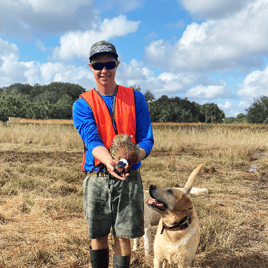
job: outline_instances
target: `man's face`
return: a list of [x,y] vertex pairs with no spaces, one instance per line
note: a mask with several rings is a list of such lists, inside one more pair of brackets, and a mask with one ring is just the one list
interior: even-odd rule
[[[98,84],[99,82],[102,86],[107,87],[113,83],[114,83],[115,75],[118,64],[119,66],[119,61],[116,61],[115,57],[113,55],[104,53],[102,54],[96,55],[89,64],[89,66],[91,69],[93,73],[95,79]],[[106,63],[108,62],[116,62],[115,67],[115,68],[108,70],[105,66],[100,70],[95,70],[94,68],[94,64],[99,63]]]

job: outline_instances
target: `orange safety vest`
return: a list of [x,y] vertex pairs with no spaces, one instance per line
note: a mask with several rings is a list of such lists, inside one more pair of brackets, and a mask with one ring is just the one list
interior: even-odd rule
[[[132,137],[132,141],[136,143],[135,137],[136,133],[136,117],[135,104],[134,89],[125,87],[119,85],[118,88],[115,99],[114,112],[114,117],[116,128],[114,130],[113,123],[113,119],[112,119],[106,104],[99,93],[94,89],[88,91],[81,94],[80,97],[86,100],[93,112],[98,132],[103,143],[106,148],[110,150],[111,143],[113,139],[116,134],[126,134]],[[82,167],[84,172],[85,156],[85,152],[84,150],[83,162]],[[96,166],[101,163],[99,160],[95,159],[94,164]]]

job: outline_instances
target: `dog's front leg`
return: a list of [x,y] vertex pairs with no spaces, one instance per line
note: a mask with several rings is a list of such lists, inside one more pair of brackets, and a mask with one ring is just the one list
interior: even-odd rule
[[133,246],[132,251],[136,251],[138,249],[139,245],[139,238],[134,238],[133,241]]
[[144,238],[144,242],[145,256],[148,256],[151,252],[151,242],[152,238],[151,233],[151,227],[147,228],[145,228],[145,233],[143,237]]
[[165,260],[157,259],[159,258],[154,258],[154,268],[165,268],[166,266],[166,261]]

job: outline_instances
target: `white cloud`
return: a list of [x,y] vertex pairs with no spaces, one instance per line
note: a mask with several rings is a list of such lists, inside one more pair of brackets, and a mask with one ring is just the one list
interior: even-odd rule
[[252,0],[178,0],[185,8],[185,9],[194,14],[197,15],[202,18],[213,18],[217,19],[223,17],[229,16],[231,14],[236,13],[240,10],[244,8],[248,3],[254,1]]
[[[117,70],[116,79],[117,83],[128,86],[136,85],[140,86],[143,92],[150,90],[154,95],[160,96],[169,92],[165,92],[165,85],[171,81],[168,78],[169,74],[162,74],[159,76],[155,76],[154,72],[144,66],[143,62],[139,62],[136,60],[131,60],[129,64],[121,63],[120,64]],[[174,90],[170,85],[169,91]],[[170,76],[174,76],[171,73]]]
[[[228,97],[228,90],[224,81],[212,82],[207,76],[198,74],[188,74],[164,72],[156,76],[153,71],[143,65],[145,63],[132,59],[129,64],[121,62],[117,71],[116,79],[117,83],[128,86],[137,85],[141,87],[143,92],[150,90],[156,98],[166,95],[173,97],[177,96],[190,98],[192,100],[198,100],[204,102],[208,100],[213,101],[224,97]],[[52,82],[65,82],[78,84],[87,89],[94,87],[96,82],[90,70],[87,66],[83,67],[59,62],[49,62],[42,64],[34,61],[26,62],[19,62],[18,57],[18,49],[16,45],[7,42],[0,39],[0,58],[3,62],[0,66],[0,87],[7,86],[14,83],[25,83],[33,85],[37,83],[42,84],[48,84]],[[239,106],[241,110],[239,113],[244,111],[243,103],[228,109],[228,102],[224,105],[230,116],[239,112]],[[201,99],[202,94],[203,98]]]
[[[2,64],[0,62],[0,87],[7,86],[14,83],[28,83],[32,85],[36,83],[43,84],[47,84],[54,81],[66,82],[79,84],[87,89],[89,89],[95,86],[95,80],[90,70],[87,66],[81,67],[61,62],[49,62],[42,64],[34,61],[26,62],[19,62],[18,54],[19,52],[17,46],[0,39],[0,57]],[[225,89],[225,85],[222,80],[216,84],[205,75],[188,73],[189,74],[164,72],[156,76],[152,70],[144,66],[144,63],[133,59],[129,64],[121,62],[117,71],[116,80],[118,84],[130,86],[131,85],[140,85],[143,91],[150,90],[157,98],[163,95],[177,96],[176,95],[198,98],[201,92],[197,93],[197,89],[209,90],[213,93],[213,97],[219,97]],[[204,96],[206,98],[212,98],[211,93]],[[192,86],[193,88],[188,91]]]
[[89,2],[86,0],[56,0],[58,1],[52,0],[19,0],[18,2],[23,6],[24,6],[28,7],[32,9],[34,13],[45,14],[56,14],[61,16],[65,15],[74,14],[77,8],[81,5],[87,4]]
[[37,83],[42,84],[47,84],[55,81],[62,82],[66,82],[78,84],[88,89],[95,86],[95,81],[93,76],[89,68],[85,67],[78,67],[74,65],[56,62],[57,63],[53,63],[49,62],[44,64],[32,61],[28,62],[19,62],[18,49],[16,45],[3,41],[0,37],[0,87],[8,86],[15,83],[21,83],[33,85]]
[[[35,85],[36,83],[40,83],[40,64],[36,62],[30,61],[32,62],[24,62],[24,75],[26,79],[27,82],[26,83],[31,85]],[[18,81],[16,82],[22,83],[22,81]]]
[[82,57],[85,59],[88,58],[90,47],[96,42],[100,40],[108,40],[120,36],[124,36],[130,33],[137,31],[141,21],[133,21],[127,20],[126,16],[120,15],[112,19],[104,19],[102,23],[98,26],[95,26],[94,30],[84,31],[70,32],[63,35],[60,39],[60,47],[56,47],[53,53],[53,58],[55,59],[59,58],[64,60],[72,58],[73,56]]
[[158,67],[159,67],[158,64],[161,65],[163,65],[164,69],[166,67],[166,63],[164,61],[168,59],[170,54],[173,49],[171,45],[168,41],[166,42],[162,39],[154,41],[149,44],[151,45],[145,47],[145,60]]
[[206,40],[208,36],[207,33],[213,25],[214,24],[212,21],[208,21],[208,22],[203,23],[200,25],[196,23],[193,23],[189,25],[183,34],[183,35],[179,43],[181,49],[188,49],[186,48],[196,45],[194,44],[199,44]]
[[1,53],[0,55],[1,57],[10,55],[11,54],[16,54],[18,53],[18,49],[16,45],[15,44],[11,44],[8,42],[4,40],[3,41],[0,37],[0,53]]
[[95,86],[95,81],[93,76],[89,68],[84,67],[80,67],[69,64],[58,63],[54,63],[48,62],[49,63],[42,64],[40,67],[40,74],[41,80],[43,84],[47,84],[51,82],[66,82],[76,84],[78,84],[87,89],[89,89]]
[[268,91],[267,87],[268,83],[268,67],[263,71],[255,71],[247,75],[242,84],[239,84],[239,89],[237,95],[241,97],[256,98],[257,98],[264,95],[264,96],[268,96]]
[[203,75],[197,74],[182,74],[178,73],[164,72],[156,76],[153,71],[144,66],[143,62],[139,62],[136,60],[132,60],[129,64],[121,63],[117,69],[116,80],[118,84],[126,85],[128,86],[135,85],[139,85],[143,92],[150,90],[155,96],[157,99],[163,95],[169,95],[170,97],[181,96],[188,97],[188,88],[195,86],[201,83],[205,85],[206,84],[211,84],[212,82],[208,77]]
[[238,105],[238,106],[242,107],[246,107],[244,106],[249,107],[249,103],[246,101],[240,101]]
[[0,86],[5,86],[15,82],[12,81],[19,81],[26,82],[27,80],[24,74],[25,69],[25,65],[22,63],[18,63],[18,49],[16,45],[15,44],[11,44],[6,41],[5,41],[0,38]]
[[63,71],[65,70],[63,69],[62,68],[62,64],[60,63],[55,63],[47,62],[49,63],[42,64],[40,67],[40,74],[42,78],[42,80],[46,83],[53,81],[54,75],[58,74]]
[[211,71],[227,69],[240,68],[247,71],[253,68],[262,68],[263,62],[258,56],[268,52],[268,22],[267,18],[268,10],[268,4],[267,0],[258,0],[249,4],[243,9],[229,17],[221,20],[209,20],[200,24],[194,23],[188,25],[180,40],[172,46],[168,41],[160,40],[153,41],[150,45],[145,48],[145,59],[150,63],[159,66],[165,67],[165,70],[178,71]]
[[225,111],[225,113],[226,117],[235,117],[239,114],[241,113],[246,114],[246,108],[250,107],[251,104],[250,101],[242,100],[233,100],[231,101],[226,101],[225,104],[221,104],[221,103],[218,104],[219,108]]
[[97,18],[97,14],[93,8],[94,0],[22,0],[12,1],[0,0],[0,29],[8,36],[16,35],[25,39],[25,38],[32,39],[33,35],[41,36],[40,32],[45,33],[61,33],[71,29],[77,29],[85,27],[89,28],[89,25],[84,25],[84,20],[88,21],[89,17],[93,21]]
[[193,87],[187,92],[187,96],[191,98],[208,99],[226,98],[226,97],[231,95],[229,94],[228,89],[227,90],[225,81],[221,80],[218,85],[209,85],[207,86],[199,85],[195,87]]
[[225,104],[218,104],[219,108],[224,109],[228,109],[232,108],[232,104],[231,101],[226,101]]

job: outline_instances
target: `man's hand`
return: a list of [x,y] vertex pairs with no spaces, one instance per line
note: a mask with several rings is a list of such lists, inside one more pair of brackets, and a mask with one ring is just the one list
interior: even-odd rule
[[[124,174],[124,177],[117,174],[115,170],[115,168],[118,163],[117,161],[113,159],[109,152],[106,148],[102,146],[97,146],[99,147],[95,147],[92,152],[92,155],[101,162],[105,164],[109,173],[114,177],[120,180],[125,180],[130,174],[128,173]],[[130,167],[126,166],[125,169],[126,170]]]
[[[115,168],[118,163],[113,159],[111,159],[106,162],[106,166],[109,173],[114,177],[120,180],[126,180],[126,176],[127,177],[131,174],[127,173],[123,176],[125,177],[118,175],[118,173],[116,173]],[[125,169],[126,171],[128,168],[128,166],[126,166]]]

